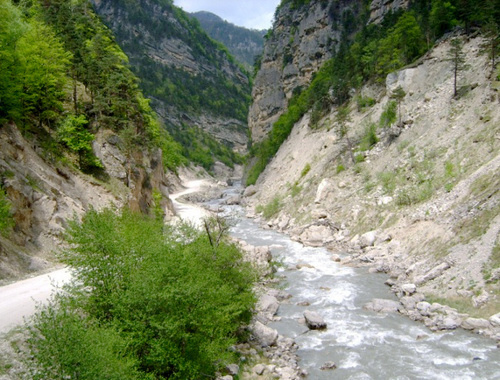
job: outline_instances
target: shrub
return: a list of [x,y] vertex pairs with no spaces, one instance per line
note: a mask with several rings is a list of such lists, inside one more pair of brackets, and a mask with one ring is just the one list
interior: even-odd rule
[[304,167],[302,171],[301,172],[301,178],[305,177],[309,172],[311,169],[311,167],[309,163],[307,163]]
[[367,108],[374,106],[376,104],[376,100],[370,97],[357,96],[356,99],[357,108],[359,112],[363,111],[366,107]]
[[271,201],[264,206],[258,206],[256,210],[258,211],[256,212],[262,213],[262,214],[265,219],[269,219],[278,213],[282,206],[282,203],[280,197],[276,196],[271,200]]
[[396,121],[397,117],[397,102],[394,100],[390,100],[386,105],[383,112],[382,112],[379,123],[380,127],[385,128],[389,127]]
[[[62,261],[74,268],[74,283],[68,290],[68,296],[58,299],[35,316],[31,351],[41,373],[50,373],[54,366],[69,370],[84,361],[89,374],[85,379],[144,378],[197,379],[206,375],[210,377],[218,370],[236,359],[228,348],[238,342],[241,324],[249,323],[255,299],[252,290],[256,275],[249,264],[243,263],[241,253],[237,247],[223,240],[216,246],[211,244],[207,235],[188,226],[167,227],[159,220],[134,214],[128,211],[116,214],[109,209],[102,212],[90,211],[84,217],[82,223],[72,222],[68,232],[68,241],[72,248],[62,254]],[[110,361],[112,369],[99,373]],[[72,345],[66,352],[60,348],[65,345]],[[44,344],[52,339],[56,346]],[[65,370],[64,376],[74,376]]]
[[371,149],[372,146],[379,142],[379,138],[377,136],[376,132],[377,126],[373,123],[372,123],[366,127],[364,137],[363,135],[359,149],[359,150],[364,151]]
[[337,164],[336,173],[337,174],[338,174],[346,170],[345,169],[345,168],[343,164],[339,164],[338,166]]
[[11,205],[5,194],[4,190],[0,188],[0,234],[6,234],[13,225],[14,223],[12,217],[10,213]]

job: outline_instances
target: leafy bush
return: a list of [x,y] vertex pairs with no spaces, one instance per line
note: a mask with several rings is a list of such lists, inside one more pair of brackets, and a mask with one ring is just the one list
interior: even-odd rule
[[[161,220],[140,216],[127,211],[117,214],[109,209],[101,212],[89,211],[81,223],[72,222],[68,232],[68,240],[72,248],[62,254],[62,261],[74,268],[74,282],[65,295],[35,315],[31,344],[31,351],[39,373],[62,371],[60,378],[73,375],[75,369],[82,368],[77,378],[194,379],[213,375],[218,370],[236,359],[228,347],[237,343],[241,336],[240,327],[250,321],[255,300],[252,289],[256,274],[250,265],[242,261],[242,255],[237,247],[223,240],[216,246],[211,244],[206,234],[187,226],[165,227]],[[111,366],[104,371],[108,361]]]
[[389,127],[396,121],[397,117],[397,102],[394,100],[392,100],[388,102],[384,108],[384,110],[381,115],[379,123],[380,127],[385,128]]
[[4,190],[0,188],[0,234],[6,234],[13,225],[14,223],[12,217],[10,213],[11,208],[11,204],[7,198]]
[[270,202],[263,206],[259,205],[256,209],[257,212],[262,213],[262,214],[265,219],[269,219],[275,215],[279,212],[282,206],[282,202],[280,197],[276,196],[270,201]]
[[373,123],[372,123],[366,127],[364,136],[362,138],[361,143],[359,149],[361,151],[365,151],[371,149],[372,146],[379,142],[379,138],[377,136],[376,132],[377,126]]
[[370,97],[357,96],[356,99],[357,108],[360,112],[367,108],[374,106],[376,104],[376,100]]
[[345,168],[343,164],[339,164],[338,166],[337,164],[336,170],[336,174],[338,174],[346,170],[345,169]]

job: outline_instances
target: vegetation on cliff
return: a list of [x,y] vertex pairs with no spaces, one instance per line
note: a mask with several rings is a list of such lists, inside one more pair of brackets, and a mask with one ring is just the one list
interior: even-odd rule
[[212,246],[208,235],[186,226],[166,227],[161,218],[154,219],[124,212],[118,215],[110,209],[101,212],[89,211],[81,223],[73,222],[68,232],[68,240],[72,248],[62,254],[62,260],[73,268],[75,281],[64,294],[56,297],[49,306],[43,308],[35,315],[29,343],[33,357],[32,379],[58,378],[101,379],[196,379],[214,376],[215,372],[234,361],[236,354],[228,349],[242,338],[240,327],[250,321],[254,299],[252,285],[256,277],[251,265],[243,262],[240,250],[223,240]]
[[[246,125],[250,96],[250,84],[246,73],[238,65],[225,46],[209,37],[201,27],[198,21],[176,6],[170,1],[148,0],[123,0],[114,2],[107,1],[95,2],[95,7],[105,22],[113,31],[118,42],[130,59],[132,69],[140,79],[139,85],[147,96],[152,99],[152,105],[162,117],[170,133],[183,145],[185,154],[188,159],[209,169],[212,165],[206,164],[217,159],[224,162],[237,162],[242,160],[230,152],[230,146],[218,148],[210,154],[212,147],[221,143],[208,134],[202,134],[190,121],[202,115],[209,115],[213,117],[239,120],[242,134],[247,134],[242,125]],[[191,147],[185,144],[186,139],[182,138],[187,127],[191,129],[190,133],[195,145],[200,146],[199,152],[204,154],[190,154]]]
[[[498,23],[500,19],[498,1],[482,1],[472,0],[462,1],[422,0],[411,2],[409,9],[387,14],[381,24],[367,24],[368,12],[358,19],[354,29],[358,31],[353,37],[345,31],[352,30],[351,19],[346,19],[342,28],[343,32],[340,44],[333,58],[326,62],[314,76],[309,87],[304,90],[298,88],[289,103],[287,110],[273,126],[269,136],[262,142],[253,146],[251,152],[255,163],[250,170],[246,184],[253,184],[290,133],[294,125],[302,116],[311,110],[311,125],[315,126],[317,122],[329,109],[333,105],[341,106],[350,98],[351,90],[358,88],[369,80],[382,81],[388,73],[395,71],[413,62],[429,49],[445,33],[458,26],[463,27],[466,32],[482,27],[490,42],[487,47],[489,56],[495,57],[499,42]],[[297,8],[309,2],[293,0],[292,5]],[[291,1],[283,1],[281,6]]]
[[53,159],[74,155],[77,167],[85,171],[94,172],[102,167],[91,150],[95,132],[102,128],[110,129],[121,135],[129,147],[161,147],[167,152],[165,165],[172,169],[176,168],[182,160],[178,153],[179,149],[168,134],[161,130],[157,118],[139,89],[136,78],[129,68],[127,58],[115,42],[110,32],[99,20],[86,0],[64,1],[59,0],[23,2],[16,6],[9,0],[1,0],[0,7],[3,22],[0,28],[0,120],[2,124],[12,121],[21,126],[27,136],[31,135],[44,149],[47,157]]

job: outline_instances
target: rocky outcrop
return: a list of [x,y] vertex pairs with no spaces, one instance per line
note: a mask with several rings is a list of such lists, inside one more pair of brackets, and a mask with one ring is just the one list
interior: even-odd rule
[[279,7],[273,29],[267,37],[261,62],[261,66],[255,79],[252,96],[253,102],[249,114],[249,125],[252,135],[252,140],[256,142],[260,141],[266,136],[273,124],[283,112],[294,92],[298,91],[308,85],[312,76],[326,60],[332,57],[337,48],[343,31],[342,16],[348,13],[354,15],[358,13],[363,1],[328,1],[312,0],[307,6],[307,13],[303,8],[293,9],[291,2]]
[[38,146],[36,141],[28,142],[21,134],[15,125],[9,124],[0,129],[0,173],[3,187],[12,206],[12,213],[15,225],[9,240],[1,237],[0,250],[0,280],[17,276],[25,272],[41,270],[51,265],[46,259],[51,260],[51,252],[60,246],[62,235],[69,221],[80,216],[89,208],[100,209],[107,207],[128,205],[132,210],[148,213],[153,203],[153,191],[158,191],[164,198],[162,206],[170,214],[173,210],[168,199],[167,183],[162,164],[161,151],[150,152],[137,150],[129,157],[125,156],[120,148],[120,139],[110,131],[100,131],[94,143],[95,152],[105,166],[105,174],[102,181],[86,176],[59,163],[53,163],[40,155],[44,152]]

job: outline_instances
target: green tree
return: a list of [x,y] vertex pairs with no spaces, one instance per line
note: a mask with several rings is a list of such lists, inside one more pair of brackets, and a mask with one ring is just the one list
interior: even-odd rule
[[[85,376],[75,378],[90,379],[140,378],[151,379],[196,379],[213,376],[217,370],[236,360],[229,347],[238,342],[241,325],[249,322],[255,300],[251,287],[257,276],[250,265],[243,262],[241,252],[224,237],[226,231],[211,231],[211,237],[216,239],[217,244],[211,244],[208,235],[187,226],[167,227],[160,218],[141,217],[126,210],[119,214],[109,209],[101,212],[89,211],[80,222],[72,222],[68,231],[68,240],[71,248],[63,253],[62,260],[74,269],[75,282],[68,290],[68,296],[58,300],[35,319],[32,347],[34,362],[41,367],[39,374],[61,369],[61,375],[74,376],[75,369],[81,369]],[[108,360],[112,368],[103,370]],[[104,375],[95,375],[100,367]],[[44,378],[64,378],[48,376]]]
[[448,59],[452,64],[453,76],[454,80],[453,84],[454,96],[456,98],[458,94],[458,79],[461,72],[467,68],[465,61],[465,54],[463,51],[463,42],[458,38],[453,38],[450,42],[450,48],[448,52]]
[[445,33],[451,30],[458,22],[455,17],[456,8],[450,1],[440,0],[432,0],[432,6],[430,14],[430,27],[435,38],[439,37]]
[[407,93],[403,90],[401,86],[399,86],[391,93],[390,98],[395,100],[397,102],[398,108],[398,114],[399,116],[398,121],[398,125],[401,125],[401,103],[405,97]]
[[49,127],[54,127],[63,110],[63,105],[65,98],[65,92],[64,87],[67,83],[67,76],[71,55],[67,53],[51,28],[31,18],[28,29],[18,41],[17,46],[20,67],[18,79],[22,87],[20,98],[23,113],[26,118],[33,118],[40,128],[45,122]]
[[94,140],[94,135],[87,130],[88,121],[84,115],[75,116],[70,114],[65,119],[61,125],[57,128],[57,136],[58,140],[67,146],[70,150],[78,155],[79,168],[85,171],[95,168],[102,168],[102,165],[93,153],[92,144]]
[[487,23],[483,27],[483,35],[485,40],[481,46],[484,51],[486,51],[491,61],[491,68],[492,74],[496,68],[497,60],[498,50],[500,43],[500,33],[498,24],[494,20],[490,18]]

